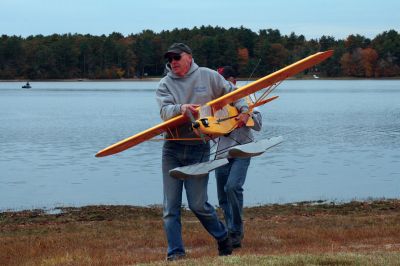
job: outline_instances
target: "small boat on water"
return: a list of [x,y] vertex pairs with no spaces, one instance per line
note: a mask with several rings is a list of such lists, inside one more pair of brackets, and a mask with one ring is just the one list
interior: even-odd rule
[[28,81],[26,84],[21,87],[24,88],[31,88],[31,86]]

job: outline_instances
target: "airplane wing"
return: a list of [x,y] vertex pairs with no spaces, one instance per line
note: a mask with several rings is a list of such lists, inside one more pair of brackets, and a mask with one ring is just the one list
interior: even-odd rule
[[222,108],[224,106],[244,97],[256,92],[262,89],[272,85],[289,77],[297,74],[323,61],[332,55],[334,51],[333,50],[329,50],[324,52],[319,52],[305,58],[292,64],[273,73],[237,89],[236,90],[214,100],[207,103],[206,105],[212,106],[213,108],[218,109]]
[[[213,107],[215,109],[220,109],[224,106],[253,93],[276,83],[289,77],[297,74],[308,68],[321,62],[329,57],[333,54],[333,49],[325,52],[319,52],[294,63],[282,69],[255,81],[221,97],[207,103],[206,105]],[[146,130],[118,142],[98,152],[95,156],[97,157],[101,157],[119,153],[140,143],[150,139],[168,130],[170,130],[181,125],[189,120],[185,117],[181,115],[175,117]]]
[[121,152],[138,144],[154,137],[161,134],[169,129],[177,127],[188,121],[188,118],[182,115],[178,115],[180,116],[175,117],[148,129],[137,134],[122,140],[98,152],[95,156],[98,157],[102,157],[114,154]]

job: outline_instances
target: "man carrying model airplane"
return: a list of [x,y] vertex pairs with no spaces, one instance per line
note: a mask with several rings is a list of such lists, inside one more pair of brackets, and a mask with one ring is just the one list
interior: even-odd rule
[[[232,253],[232,241],[227,233],[227,229],[217,217],[214,209],[208,202],[207,189],[208,173],[213,170],[230,162],[227,158],[218,159],[218,149],[214,159],[209,161],[210,149],[208,139],[214,142],[217,137],[226,136],[236,129],[245,125],[249,127],[254,127],[254,108],[275,100],[279,96],[267,97],[283,80],[319,63],[333,55],[333,50],[318,52],[259,79],[234,90],[232,86],[220,75],[216,71],[196,65],[192,57],[192,51],[187,45],[180,43],[174,43],[163,56],[169,61],[166,66],[167,76],[161,79],[157,91],[157,98],[160,108],[160,114],[164,122],[115,143],[97,152],[95,157],[103,157],[118,153],[165,133],[162,160],[164,198],[163,219],[168,242],[167,260],[175,260],[185,257],[185,251],[182,239],[181,218],[182,192],[185,185],[189,208],[193,211],[205,228],[218,242],[219,255],[228,255]],[[244,158],[257,156],[280,143],[284,140],[280,136],[268,139],[256,140],[244,144],[236,145],[228,149],[228,158]],[[242,98],[249,96],[250,104]],[[195,119],[199,111],[199,118]]]
[[[214,208],[208,202],[207,190],[208,180],[208,174],[200,178],[177,179],[170,176],[169,171],[174,168],[209,161],[210,145],[199,140],[197,135],[193,132],[190,123],[181,126],[177,129],[179,137],[184,140],[166,141],[163,147],[162,158],[163,186],[164,197],[163,206],[163,217],[168,243],[167,260],[176,260],[185,257],[185,251],[182,239],[180,209],[181,211],[183,186],[185,186],[187,199],[189,207],[197,217],[208,232],[217,240],[219,255],[230,255],[232,251],[232,245],[226,227],[218,218]],[[193,61],[191,48],[182,43],[173,43],[164,56],[168,62],[166,66],[168,73],[160,82],[157,91],[157,100],[160,107],[160,115],[164,121],[181,114],[188,116],[198,116],[198,107],[233,90],[230,84],[219,74],[213,70],[199,66]],[[249,116],[247,114],[249,108],[245,100],[238,100],[234,104],[240,113],[238,117],[239,127],[245,125]]]

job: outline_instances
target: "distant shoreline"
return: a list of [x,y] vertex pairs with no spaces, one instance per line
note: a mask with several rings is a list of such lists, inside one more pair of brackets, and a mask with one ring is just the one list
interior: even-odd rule
[[[120,79],[40,79],[36,80],[20,79],[0,80],[0,82],[19,82],[26,83],[27,81],[32,82],[133,82],[131,81],[140,82],[151,82],[158,81],[163,77],[151,77],[147,78],[142,78]],[[285,79],[288,80],[400,80],[400,77],[394,77],[372,78],[366,78],[344,77],[324,77],[314,78],[311,76],[305,76],[300,78],[292,77]],[[238,78],[238,81],[247,81],[247,78]],[[256,77],[249,80],[253,81],[263,77]]]
[[135,81],[142,81],[146,82],[153,81],[158,81],[162,78],[145,78],[141,79],[137,78],[136,80],[135,78],[129,79],[44,79],[32,80],[20,79],[4,80],[0,80],[0,82],[19,82],[26,83],[27,81],[32,82],[116,82]]

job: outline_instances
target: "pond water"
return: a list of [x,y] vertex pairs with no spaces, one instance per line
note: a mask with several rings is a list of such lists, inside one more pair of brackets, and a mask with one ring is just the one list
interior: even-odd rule
[[[0,210],[11,209],[52,208],[60,206],[80,206],[94,204],[124,204],[145,206],[162,203],[161,142],[146,142],[114,156],[95,158],[93,154],[107,146],[161,122],[155,97],[156,81],[120,81],[114,82],[31,82],[32,89],[20,89],[24,83],[14,82],[0,82]],[[287,80],[273,92],[280,98],[261,107],[264,126],[261,132],[256,134],[257,138],[283,136],[284,142],[263,155],[252,159],[245,186],[244,205],[251,206],[260,204],[318,200],[348,201],[355,199],[382,198],[400,198],[400,80]],[[212,173],[209,184],[209,196],[211,204],[217,205],[215,180]]]

